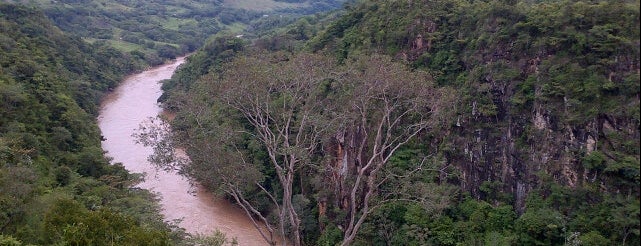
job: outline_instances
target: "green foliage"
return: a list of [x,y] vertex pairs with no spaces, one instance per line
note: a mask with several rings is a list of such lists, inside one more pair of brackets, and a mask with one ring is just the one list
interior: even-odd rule
[[110,89],[114,88],[124,75],[142,66],[133,62],[129,57],[110,47],[98,43],[88,44],[80,39],[64,33],[57,28],[41,13],[31,8],[1,3],[0,10],[0,118],[0,231],[2,243],[13,244],[17,243],[43,245],[169,245],[170,228],[162,220],[152,194],[129,189],[139,181],[120,165],[110,165],[100,146],[101,137],[95,121],[101,96]]
[[339,245],[342,240],[342,233],[339,228],[332,224],[331,224],[326,228],[324,229],[317,242],[316,241],[316,245],[323,246],[332,246]]
[[[162,87],[165,92],[158,101],[166,101],[169,94],[174,88],[184,90],[189,89],[194,82],[200,77],[211,71],[220,71],[222,63],[231,61],[237,52],[241,51],[244,47],[244,43],[242,39],[228,36],[216,36],[201,48],[199,52],[188,57],[188,63],[175,73],[172,79],[164,81]],[[172,108],[172,103],[168,102],[167,108]]]
[[[598,242],[610,241],[621,245],[625,242],[634,244],[639,241],[638,233],[639,221],[635,216],[639,214],[638,199],[631,197],[625,197],[620,195],[604,193],[598,190],[593,190],[585,188],[572,189],[552,184],[543,189],[536,190],[530,193],[526,206],[527,210],[518,220],[517,228],[522,234],[526,230],[538,230],[538,239],[534,237],[525,238],[526,241],[533,243],[544,243],[558,241],[561,236],[568,238],[574,233],[578,233],[578,241],[583,236],[594,239]],[[539,212],[549,214],[546,220],[556,225],[551,227],[542,225],[547,222],[534,220]],[[562,229],[563,235],[550,231],[552,228],[556,230],[559,225],[563,225]],[[555,219],[549,216],[559,217]]]
[[610,165],[604,171],[609,172],[621,177],[627,179],[633,183],[638,183],[640,179],[640,161],[638,157],[630,156],[625,156],[621,161],[617,161]]
[[[533,191],[525,208],[515,208],[526,212],[519,220],[519,228],[490,229],[472,218],[488,218],[482,213],[460,217],[464,221],[470,220],[473,237],[491,236],[493,242],[532,244],[559,244],[574,231],[584,235],[593,231],[607,239],[620,244],[623,238],[638,240],[632,231],[620,230],[616,232],[604,226],[615,211],[625,210],[639,201],[639,96],[639,1],[465,1],[443,0],[439,1],[362,1],[307,43],[311,50],[333,52],[339,60],[354,54],[386,53],[410,64],[413,68],[429,70],[441,86],[454,87],[457,91],[457,127],[452,129],[450,144],[459,148],[449,155],[448,161],[459,164],[469,178],[462,181],[475,196],[494,203],[515,204],[514,188],[517,182],[546,187],[544,192]],[[585,152],[586,139],[555,141],[549,138],[568,139],[567,132],[591,135],[598,142],[596,150]],[[534,219],[542,211],[560,215],[558,222],[550,218],[554,228]],[[577,183],[571,188],[566,187],[560,169],[577,173]],[[569,162],[531,160],[535,156],[568,156]],[[623,203],[611,203],[620,191],[630,196]],[[538,171],[545,172],[556,177],[530,179]],[[544,125],[534,119],[531,114],[545,114]],[[453,240],[479,244],[483,241],[469,241],[463,237]],[[530,229],[539,235],[529,238],[524,236]],[[468,147],[478,143],[480,151],[475,152]],[[618,217],[619,224],[635,224]],[[506,174],[506,167],[514,174]]]
[[[638,9],[630,3],[603,1],[592,3],[569,1],[509,4],[501,1],[475,1],[467,2],[444,0],[440,1],[395,1],[383,3],[363,1],[307,44],[314,50],[329,48],[336,52],[339,58],[346,58],[349,53],[380,52],[402,57],[416,67],[429,69],[440,84],[451,85],[460,76],[469,74],[480,68],[488,70],[478,80],[474,78],[462,88],[468,99],[463,100],[461,109],[467,109],[473,100],[477,101],[477,108],[483,117],[494,117],[500,114],[502,108],[521,107],[515,114],[526,112],[531,109],[535,90],[542,90],[541,94],[536,94],[536,101],[546,101],[545,106],[553,112],[562,105],[561,99],[565,98],[566,114],[560,116],[562,120],[577,124],[586,122],[601,114],[622,115],[635,115],[639,105],[631,95],[640,90],[634,87],[627,91],[622,87],[637,86],[626,81],[639,80],[634,67],[638,66],[639,47],[635,43],[639,36]],[[502,90],[502,85],[516,86],[517,90],[513,92],[505,92],[514,105],[498,105],[494,103],[502,100],[498,93],[486,94],[483,83],[489,83],[491,91]],[[486,102],[478,102],[478,98],[486,98]],[[633,107],[620,107],[627,104]]]
[[[110,165],[100,146],[101,137],[95,121],[103,94],[115,87],[124,75],[144,68],[143,59],[148,64],[157,64],[195,50],[212,34],[221,30],[223,21],[240,28],[262,17],[262,12],[220,7],[220,1],[180,1],[165,0],[147,2],[115,1],[10,1],[38,7],[44,14],[32,7],[0,3],[0,236],[0,244],[95,245],[149,245],[221,243],[221,236],[197,238],[192,242],[183,241],[187,235],[163,222],[153,195],[146,191],[132,188],[140,178],[130,174],[119,164]],[[243,48],[244,41],[238,38],[213,39],[215,44],[204,47],[209,53],[202,57],[194,56],[194,60],[202,59],[201,68],[192,78],[203,74],[231,58]],[[278,13],[298,14],[336,7],[340,1],[324,1],[314,3],[295,5],[297,9],[277,9]],[[309,213],[312,202],[307,199],[296,199],[295,204],[302,213]],[[306,228],[316,232],[312,217],[306,216]],[[308,26],[302,24],[301,35],[310,35]]]
[[141,227],[132,218],[104,209],[96,211],[91,211],[87,210],[80,204],[71,200],[59,200],[53,204],[51,208],[45,213],[44,220],[44,231],[46,240],[49,244],[55,242],[65,245],[169,245],[167,231]]
[[602,236],[599,232],[594,231],[590,231],[589,233],[583,234],[579,236],[579,240],[581,243],[581,245],[592,246],[603,246],[612,245],[612,242],[606,238]]
[[14,238],[10,236],[7,236],[0,234],[0,246],[21,246],[22,244],[21,242]]
[[[283,30],[259,37],[254,46],[270,52],[274,65],[289,60],[293,55],[283,55],[283,50],[297,54],[300,41],[309,40],[304,44],[308,51],[334,55],[339,62],[349,64],[352,58],[383,53],[418,70],[427,70],[440,87],[455,89],[455,118],[443,120],[448,126],[432,136],[423,136],[409,147],[399,149],[384,171],[397,175],[411,169],[424,148],[439,147],[435,157],[454,167],[411,179],[411,187],[422,187],[431,182],[452,182],[467,189],[475,199],[463,198],[440,210],[399,203],[379,207],[365,223],[354,245],[558,245],[580,242],[587,245],[622,244],[639,244],[639,156],[639,19],[638,1],[494,1],[422,0],[417,1],[360,1],[350,6],[331,23],[316,24],[306,20],[296,22]],[[251,133],[253,129],[237,115],[222,111],[202,84],[218,80],[221,73],[230,72],[222,66],[233,57],[246,57],[250,45],[231,38],[218,38],[210,41],[165,87],[169,92],[168,106],[173,109],[198,109],[199,114],[180,114],[174,128],[184,131],[196,124],[234,124]],[[329,210],[325,215],[318,244],[335,245],[341,241],[339,225],[347,212]],[[268,158],[264,150],[243,136],[245,141],[235,147],[250,150],[254,163],[264,162]],[[262,170],[267,188],[277,190],[274,170],[267,167]],[[327,92],[339,95],[346,91],[334,91],[338,79],[327,79]],[[408,187],[393,183],[378,190],[382,194]],[[264,20],[256,26],[279,26],[276,20]],[[266,197],[253,197],[264,212]],[[323,184],[319,177],[306,172],[312,182]],[[282,97],[275,101],[285,106],[291,98]],[[197,98],[189,104],[180,104],[184,98]],[[207,131],[194,132],[194,138]],[[207,140],[198,143],[206,147]]]
[[[91,43],[100,43],[117,49],[122,52],[138,52],[137,59],[143,59],[147,64],[156,65],[167,59],[172,59],[176,56],[194,51],[204,44],[209,37],[221,31],[233,29],[237,26],[246,26],[256,21],[260,21],[264,14],[295,16],[302,14],[309,14],[338,8],[343,1],[339,0],[328,0],[305,3],[279,4],[269,0],[263,1],[258,4],[244,1],[202,0],[187,1],[173,0],[149,1],[106,0],[96,1],[23,1],[18,0],[9,2],[16,2],[41,9],[57,26],[66,32],[76,35]],[[275,6],[265,6],[271,4]]]
[[185,243],[185,245],[192,245],[197,246],[201,245],[212,246],[231,246],[238,245],[236,239],[229,240],[226,235],[218,230],[210,235],[203,235],[199,234],[190,236]]
[[512,245],[516,243],[514,224],[516,223],[516,215],[511,206],[506,205],[500,206],[493,206],[485,202],[468,198],[449,207],[445,213],[438,214],[429,212],[423,207],[412,204],[397,203],[382,207],[368,220],[355,244],[360,245],[459,245]]
[[177,53],[182,54],[193,51],[209,36],[221,30],[222,26],[214,19],[207,21],[201,19],[205,17],[212,17],[220,13],[220,1],[207,2],[203,1],[191,1],[184,3],[180,1],[165,0],[150,2],[112,1],[49,2],[41,1],[34,3],[39,8],[61,28],[67,32],[75,34],[93,42],[100,40],[122,51],[138,51],[148,54],[145,58],[149,63],[154,64],[153,59],[155,55],[163,59],[170,59]]
[[565,238],[563,234],[565,227],[565,222],[562,215],[556,211],[549,209],[540,209],[532,211],[528,211],[518,218],[515,224],[515,230],[518,236],[520,245],[555,245],[562,244]]
[[605,168],[605,164],[606,158],[603,154],[598,151],[594,151],[588,155],[584,157],[583,161],[583,165],[586,169],[591,170],[602,170]]

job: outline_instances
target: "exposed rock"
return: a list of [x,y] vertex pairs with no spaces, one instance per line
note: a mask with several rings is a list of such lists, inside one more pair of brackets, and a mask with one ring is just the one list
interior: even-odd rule
[[589,134],[587,141],[586,139],[585,147],[586,145],[586,151],[588,155],[596,149],[596,143],[597,143],[595,139],[590,135]]

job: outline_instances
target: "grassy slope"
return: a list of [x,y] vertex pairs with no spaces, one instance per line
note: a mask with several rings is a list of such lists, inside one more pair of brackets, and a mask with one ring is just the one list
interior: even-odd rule
[[[209,36],[223,30],[229,30],[234,33],[241,33],[254,18],[263,16],[257,12],[266,13],[284,11],[290,14],[312,6],[308,3],[297,4],[291,3],[277,2],[272,0],[208,1],[199,0],[181,1],[174,0],[148,1],[99,0],[87,1],[81,1],[77,3],[45,0],[14,0],[9,2],[19,3],[40,8],[65,31],[79,35],[91,42],[102,40],[106,41],[121,51],[128,53],[134,51],[141,52],[148,55],[156,54],[159,48],[168,45],[176,48],[175,53],[184,53],[193,51],[196,47],[202,45]],[[221,14],[238,18],[232,22],[226,21],[221,23]],[[134,39],[123,37],[128,35],[136,37]],[[314,3],[321,3],[325,1],[318,1]],[[70,20],[67,16],[74,16]]]
[[309,5],[305,3],[301,4],[278,2],[271,0],[225,0],[224,3],[226,7],[242,9],[258,11],[274,11],[279,9],[292,8],[305,7]]

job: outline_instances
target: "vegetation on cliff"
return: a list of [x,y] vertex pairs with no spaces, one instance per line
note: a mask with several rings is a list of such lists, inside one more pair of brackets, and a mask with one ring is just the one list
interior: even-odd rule
[[[248,42],[232,37],[220,37],[205,45],[167,85],[166,106],[179,112],[172,124],[175,144],[184,145],[193,161],[182,170],[209,187],[226,193],[257,218],[274,224],[297,244],[320,245],[350,244],[359,245],[478,245],[556,245],[567,244],[598,245],[639,244],[639,119],[639,1],[428,1],[400,0],[396,1],[359,1],[348,6],[341,15],[329,21],[310,18]],[[408,139],[403,134],[421,125],[425,116],[433,122]],[[421,104],[428,114],[405,110],[413,108],[406,100]],[[313,81],[302,97],[290,90]],[[422,89],[442,93],[420,96],[422,101],[411,101]],[[383,149],[396,145],[385,142],[387,137],[404,143],[397,148]],[[395,108],[408,113],[395,119]],[[213,153],[221,159],[204,158]]]

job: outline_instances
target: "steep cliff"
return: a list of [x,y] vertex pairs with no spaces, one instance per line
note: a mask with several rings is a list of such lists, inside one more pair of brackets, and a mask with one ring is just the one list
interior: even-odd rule
[[448,140],[443,149],[449,162],[456,165],[460,171],[460,186],[478,198],[485,198],[496,192],[510,192],[521,211],[526,195],[533,189],[541,186],[545,176],[566,187],[597,186],[603,191],[639,195],[639,21],[638,2],[611,1],[592,3],[568,1],[558,1],[533,4],[520,2],[486,1],[447,1],[418,1],[364,2],[354,7],[331,27],[310,42],[309,47],[315,50],[330,49],[340,57],[366,52],[384,52],[407,62],[417,69],[428,69],[442,86],[455,88],[460,92],[456,118],[451,118],[451,129],[444,134]]

